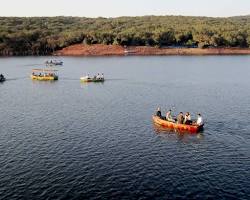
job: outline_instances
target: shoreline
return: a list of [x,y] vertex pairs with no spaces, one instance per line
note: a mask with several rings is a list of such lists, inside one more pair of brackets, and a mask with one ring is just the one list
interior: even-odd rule
[[59,50],[52,54],[54,56],[128,56],[132,55],[139,56],[169,55],[250,55],[250,48],[207,48],[203,49],[197,48],[163,48],[144,46],[133,46],[125,47],[118,45],[107,45],[97,44],[91,45],[75,44],[77,45],[72,45]]

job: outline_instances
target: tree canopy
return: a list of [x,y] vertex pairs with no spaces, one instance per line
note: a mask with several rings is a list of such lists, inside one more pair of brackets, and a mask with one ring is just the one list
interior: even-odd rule
[[0,17],[0,55],[48,55],[58,50],[73,44],[113,44],[131,46],[137,46],[141,45],[150,46],[157,46],[161,47],[165,46],[174,47],[197,47],[201,48],[214,47],[233,47],[250,48],[250,16],[245,16],[225,18],[197,17],[173,16],[145,16],[143,17],[129,17],[107,18],[62,17],[31,17],[27,18],[13,17]]

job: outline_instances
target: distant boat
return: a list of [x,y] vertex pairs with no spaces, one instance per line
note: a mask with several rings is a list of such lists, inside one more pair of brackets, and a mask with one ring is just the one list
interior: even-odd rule
[[86,77],[81,77],[80,80],[82,82],[104,82],[105,81],[104,77],[98,77],[100,78],[94,77],[92,78],[88,76],[84,76]]
[[57,60],[48,60],[44,63],[48,66],[54,66],[59,65],[63,65],[63,61]]
[[129,54],[135,54],[137,52],[135,50],[131,50],[125,49],[124,52],[124,54],[128,55]]
[[51,69],[33,69],[32,72],[31,76],[30,76],[32,80],[45,81],[51,81],[58,80],[58,77],[57,70]]

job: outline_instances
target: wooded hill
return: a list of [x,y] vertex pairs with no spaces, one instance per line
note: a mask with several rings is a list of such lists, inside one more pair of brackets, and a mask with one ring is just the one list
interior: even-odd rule
[[6,17],[0,17],[0,55],[49,55],[55,51],[71,45],[80,43],[87,44],[110,44],[131,46],[186,47],[197,47],[201,48],[214,47],[233,47],[250,48],[250,16],[245,16],[225,18],[196,17],[174,16],[145,16],[142,17],[97,18],[69,17],[34,17],[28,18]]

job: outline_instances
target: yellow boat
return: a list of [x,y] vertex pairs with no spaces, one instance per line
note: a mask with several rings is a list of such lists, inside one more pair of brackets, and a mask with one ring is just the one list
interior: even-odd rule
[[57,71],[59,70],[49,69],[33,69],[32,72],[31,76],[30,76],[32,80],[45,81],[51,81],[58,80],[58,76]]

